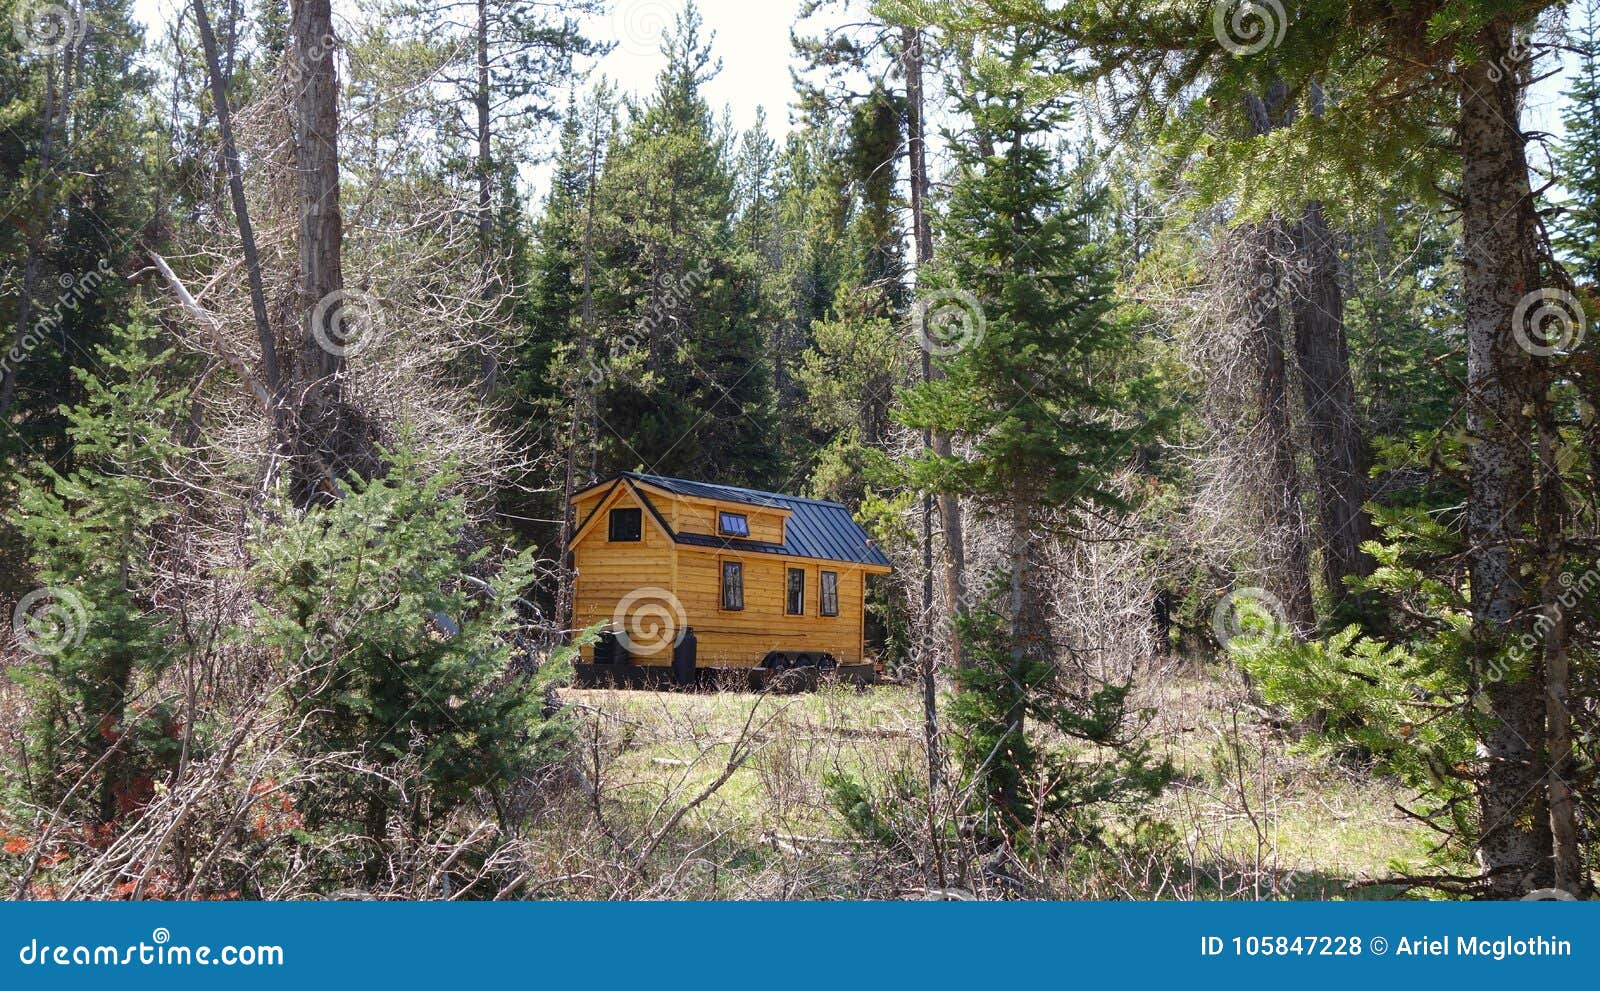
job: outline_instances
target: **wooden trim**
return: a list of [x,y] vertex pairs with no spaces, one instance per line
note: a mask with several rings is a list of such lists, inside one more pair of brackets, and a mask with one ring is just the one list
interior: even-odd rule
[[[818,575],[818,617],[823,618],[836,619],[840,616],[839,587],[839,575],[836,569],[819,568]],[[834,588],[833,597],[834,611],[830,613],[826,611],[827,598],[823,583],[824,576],[831,574],[834,578]],[[865,575],[863,575],[862,586],[863,591],[862,602],[863,611],[865,607]]]
[[[784,565],[783,589],[784,605],[783,615],[804,618],[808,615],[805,608],[807,595],[808,569],[804,564],[797,567],[792,565]],[[790,590],[789,583],[790,575],[794,572],[799,572],[801,576],[800,589],[800,608],[798,612],[790,610]]]
[[[734,555],[722,554],[717,557],[717,578],[718,582],[717,601],[717,613],[724,614],[745,613],[747,610],[748,590],[744,568],[745,559]],[[740,608],[727,608],[724,566],[729,562],[738,564],[740,568]],[[676,579],[674,593],[676,594]]]
[[599,502],[581,527],[575,532],[568,545],[570,550],[591,533],[604,511],[615,508],[614,503],[619,494],[631,493],[645,511],[644,518],[651,519],[670,544],[677,545],[676,535],[667,525],[656,509],[642,493],[636,491],[630,486],[625,487],[620,483],[628,481],[623,478],[612,491],[607,493]]

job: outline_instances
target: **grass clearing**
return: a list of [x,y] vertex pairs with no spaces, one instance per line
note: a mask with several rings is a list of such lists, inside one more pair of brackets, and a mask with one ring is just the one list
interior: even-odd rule
[[[609,755],[603,791],[616,814],[637,823],[660,822],[710,788],[725,771],[748,722],[750,755],[722,784],[684,815],[679,825],[697,839],[663,845],[679,855],[697,843],[718,849],[717,894],[724,897],[770,897],[740,880],[765,875],[786,857],[829,855],[861,868],[862,851],[826,798],[824,775],[841,771],[879,781],[894,768],[919,768],[922,760],[920,695],[909,686],[826,686],[811,694],[775,695],[731,691],[690,693],[574,688],[562,694],[584,716],[587,731]],[[1418,857],[1428,838],[1424,830],[1394,807],[1407,797],[1397,784],[1363,769],[1296,754],[1290,735],[1265,720],[1229,673],[1209,668],[1165,673],[1144,688],[1156,752],[1171,759],[1179,773],[1170,789],[1136,821],[1113,821],[1112,831],[1125,840],[1154,826],[1168,841],[1131,873],[1127,898],[1145,883],[1144,897],[1325,898],[1390,896],[1386,888],[1352,888],[1352,883],[1386,877],[1391,863]],[[838,884],[839,871],[809,871],[809,883]],[[789,897],[837,897],[852,892],[809,889]],[[1115,885],[1094,891],[1100,897],[1119,897]]]

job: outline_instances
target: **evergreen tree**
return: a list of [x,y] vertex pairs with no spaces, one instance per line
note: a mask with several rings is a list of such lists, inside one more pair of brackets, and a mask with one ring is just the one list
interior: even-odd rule
[[608,155],[605,179],[605,243],[598,267],[606,279],[603,313],[606,373],[600,401],[602,473],[630,467],[759,486],[772,480],[776,467],[771,416],[771,372],[763,351],[759,280],[749,255],[736,246],[733,229],[733,177],[701,86],[718,71],[698,10],[690,3],[662,44],[668,61],[654,91]]
[[[960,673],[954,718],[966,742],[958,753],[1009,831],[1026,827],[1055,800],[1027,794],[1030,788],[1072,790],[1075,777],[1066,769],[1029,781],[1040,757],[1024,731],[1030,715],[1069,734],[1082,733],[1052,676],[1055,661],[1029,556],[1037,532],[1067,533],[1083,513],[1124,508],[1111,476],[1154,425],[1118,422],[1120,409],[1138,409],[1148,383],[1120,380],[1115,363],[1127,336],[1115,317],[1109,264],[1091,237],[1091,220],[1101,208],[1102,195],[1056,165],[1048,140],[1069,122],[1068,105],[1059,80],[1037,69],[1066,59],[1067,53],[1048,31],[1013,27],[996,38],[988,55],[965,68],[957,101],[975,133],[951,137],[957,172],[942,232],[942,264],[918,304],[923,345],[941,352],[945,378],[920,384],[904,393],[903,423],[950,432],[961,452],[946,457],[927,452],[911,466],[916,483],[930,490],[962,495],[1010,526],[1008,631],[999,650],[993,615],[983,612],[961,625],[964,648],[973,651]],[[1080,701],[1091,712],[1120,714],[1124,688],[1111,685]]]
[[416,454],[404,447],[390,454],[387,474],[366,484],[353,482],[345,499],[297,515],[285,507],[286,523],[264,526],[257,535],[254,579],[262,597],[255,634],[280,651],[288,704],[302,726],[298,744],[305,755],[350,754],[363,764],[325,776],[299,803],[310,827],[354,828],[378,843],[393,815],[419,830],[441,820],[479,788],[497,789],[560,741],[563,723],[542,716],[543,688],[566,673],[562,656],[545,663],[533,679],[506,680],[518,650],[511,636],[517,621],[515,603],[531,579],[532,553],[504,562],[484,586],[467,577],[485,563],[485,552],[462,550],[461,522],[467,511],[452,468],[427,475]]
[[1580,277],[1600,286],[1600,1],[1588,0],[1583,7],[1584,22],[1576,29],[1572,40],[1576,60],[1562,113],[1566,133],[1556,157],[1559,180],[1568,197],[1559,220],[1557,245],[1572,263]]
[[38,590],[20,615],[29,621],[22,644],[34,657],[20,672],[36,704],[26,769],[35,802],[50,808],[73,793],[102,824],[132,809],[152,794],[154,766],[174,758],[179,745],[171,715],[158,697],[158,677],[170,660],[168,619],[157,605],[153,562],[160,552],[162,530],[177,509],[184,447],[172,438],[184,418],[185,395],[167,388],[161,373],[172,359],[171,351],[153,352],[153,332],[137,322],[113,333],[114,348],[96,348],[96,373],[74,370],[86,397],[82,403],[62,410],[74,452],[74,467],[64,474],[45,463],[35,463],[24,477],[11,522],[27,540]]
[[73,368],[91,363],[94,348],[110,340],[112,321],[126,310],[126,284],[117,274],[129,268],[138,237],[151,220],[146,139],[152,128],[140,111],[153,75],[138,65],[143,36],[132,18],[131,0],[88,0],[68,8],[24,0],[0,0],[0,95],[0,217],[0,322],[0,418],[12,428],[0,432],[0,459],[12,465],[38,453],[64,469],[71,447],[59,407],[81,399]]

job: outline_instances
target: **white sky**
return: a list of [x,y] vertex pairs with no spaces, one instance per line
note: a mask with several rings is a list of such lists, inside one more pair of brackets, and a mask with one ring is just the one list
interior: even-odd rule
[[[726,104],[737,127],[744,129],[754,123],[758,106],[766,108],[770,128],[778,139],[790,131],[787,108],[793,94],[789,71],[792,51],[789,34],[802,0],[698,0],[706,30],[715,32],[714,54],[722,60],[722,71],[705,90],[708,100],[718,112]],[[661,35],[684,5],[683,0],[612,0],[610,13],[587,22],[589,36],[618,44],[594,69],[615,81],[622,91],[642,95],[653,89],[655,77],[665,62],[659,51]],[[135,17],[149,29],[166,22],[187,5],[188,0],[134,0]],[[335,0],[335,10],[361,7],[360,0]],[[214,19],[220,2],[209,3]]]
[[[788,106],[795,96],[789,71],[794,59],[789,34],[802,0],[698,0],[706,30],[714,33],[713,54],[721,60],[722,70],[706,88],[707,100],[718,113],[726,106],[734,125],[741,130],[753,125],[759,108],[765,108],[772,137],[780,141],[792,128]],[[618,43],[593,69],[593,75],[606,74],[623,92],[641,96],[650,92],[665,59],[659,53],[660,36],[684,5],[684,0],[610,0],[610,13],[593,19],[586,25],[589,36]],[[1560,72],[1535,86],[1529,95],[1526,126],[1559,137],[1563,130],[1559,119],[1560,93],[1566,83]],[[135,16],[147,26],[166,24],[189,0],[134,0]],[[538,186],[548,168],[536,166],[525,174]],[[335,10],[360,8],[362,0],[335,0]],[[1535,169],[1545,166],[1541,152],[1529,149]]]

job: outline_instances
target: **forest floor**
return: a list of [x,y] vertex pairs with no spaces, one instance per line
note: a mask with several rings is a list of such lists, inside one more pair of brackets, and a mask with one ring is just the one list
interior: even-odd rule
[[[681,830],[694,838],[664,845],[664,852],[718,861],[711,887],[699,895],[723,897],[858,897],[884,893],[861,879],[862,848],[828,798],[825,776],[839,772],[884,785],[895,772],[919,781],[922,771],[920,696],[909,686],[834,687],[792,695],[721,692],[686,693],[571,689],[562,694],[584,714],[590,742],[605,753],[602,789],[609,803],[637,822],[658,821],[689,805],[724,774],[737,747],[750,755],[681,819]],[[1098,864],[1093,880],[1068,886],[1074,896],[1112,898],[1395,898],[1397,890],[1370,883],[1389,875],[1391,862],[1419,859],[1429,837],[1395,807],[1407,798],[1401,786],[1364,768],[1296,753],[1291,736],[1262,717],[1237,678],[1215,667],[1178,666],[1146,680],[1147,734],[1157,757],[1170,757],[1178,774],[1164,795],[1133,818],[1113,818],[1111,830],[1124,839],[1146,838]],[[841,862],[799,881],[775,859],[819,863],[831,859]]]

